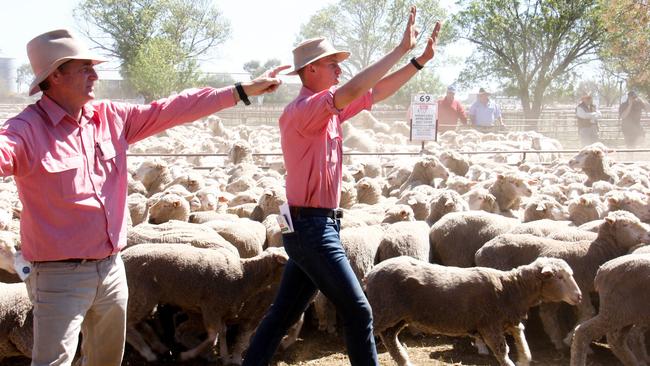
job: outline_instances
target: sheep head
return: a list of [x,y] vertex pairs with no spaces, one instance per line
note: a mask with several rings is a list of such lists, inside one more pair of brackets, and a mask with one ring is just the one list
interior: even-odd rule
[[530,265],[538,271],[538,275],[542,282],[542,300],[548,302],[554,302],[563,301],[573,305],[578,304],[582,298],[582,294],[573,276],[573,272],[569,265],[562,259],[554,258],[540,257]]

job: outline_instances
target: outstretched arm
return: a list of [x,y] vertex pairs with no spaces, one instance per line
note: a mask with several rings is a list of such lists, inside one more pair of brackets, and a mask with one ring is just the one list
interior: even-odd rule
[[349,105],[350,103],[364,94],[370,89],[398,62],[400,58],[415,46],[417,35],[418,33],[414,26],[416,13],[416,9],[413,5],[410,10],[406,28],[401,42],[397,47],[377,61],[363,70],[335,91],[334,97],[334,104],[336,108],[342,109]]
[[[241,83],[245,93],[249,96],[255,96],[267,93],[270,93],[276,90],[282,82],[276,76],[281,71],[290,68],[290,65],[283,65],[275,68],[250,81],[244,82]],[[240,99],[238,93],[234,93],[237,103]]]
[[[388,75],[380,80],[373,89],[373,102],[378,102],[391,96],[411,78],[419,70],[410,62],[398,70]],[[423,66],[434,57],[436,48],[438,35],[441,27],[441,23],[437,22],[430,37],[427,40],[427,44],[422,54],[414,59],[418,64]]]

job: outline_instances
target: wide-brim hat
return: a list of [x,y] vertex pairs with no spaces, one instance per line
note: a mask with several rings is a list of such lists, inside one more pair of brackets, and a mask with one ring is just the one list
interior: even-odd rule
[[338,50],[326,39],[321,37],[319,38],[314,38],[303,41],[293,49],[294,68],[286,75],[296,75],[298,71],[307,65],[327,56],[333,55],[337,56],[337,61],[341,62],[350,56],[350,52]]
[[491,95],[491,92],[490,92],[483,88],[480,88],[478,94],[480,95],[484,94]]
[[108,61],[106,59],[93,53],[77,38],[66,29],[60,29],[41,34],[27,43],[27,54],[35,77],[30,86],[29,93],[30,96],[40,91],[39,84],[47,78],[54,70],[67,61],[75,59],[84,60],[91,60],[93,64],[97,64]]

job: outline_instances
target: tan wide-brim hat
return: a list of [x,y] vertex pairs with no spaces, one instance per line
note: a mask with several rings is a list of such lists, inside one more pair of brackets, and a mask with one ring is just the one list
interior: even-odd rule
[[27,43],[27,54],[35,77],[30,86],[29,96],[30,96],[40,91],[39,84],[43,81],[58,67],[66,61],[75,59],[84,60],[91,60],[93,64],[97,64],[108,61],[106,59],[91,52],[79,39],[74,36],[66,29],[60,29],[41,34]]
[[491,92],[490,92],[483,88],[480,88],[478,94],[479,95],[491,95]]
[[341,62],[350,56],[350,52],[337,50],[329,41],[322,37],[320,38],[315,38],[306,40],[300,43],[293,51],[294,67],[287,75],[296,75],[298,70],[302,69],[303,67],[320,59],[332,55],[337,55],[337,61]]

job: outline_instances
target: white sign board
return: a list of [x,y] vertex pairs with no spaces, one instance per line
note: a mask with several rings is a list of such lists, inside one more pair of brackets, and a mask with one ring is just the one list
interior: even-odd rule
[[418,94],[413,97],[411,105],[411,140],[426,141],[431,141],[436,139],[436,134],[437,102],[433,95],[429,94]]

